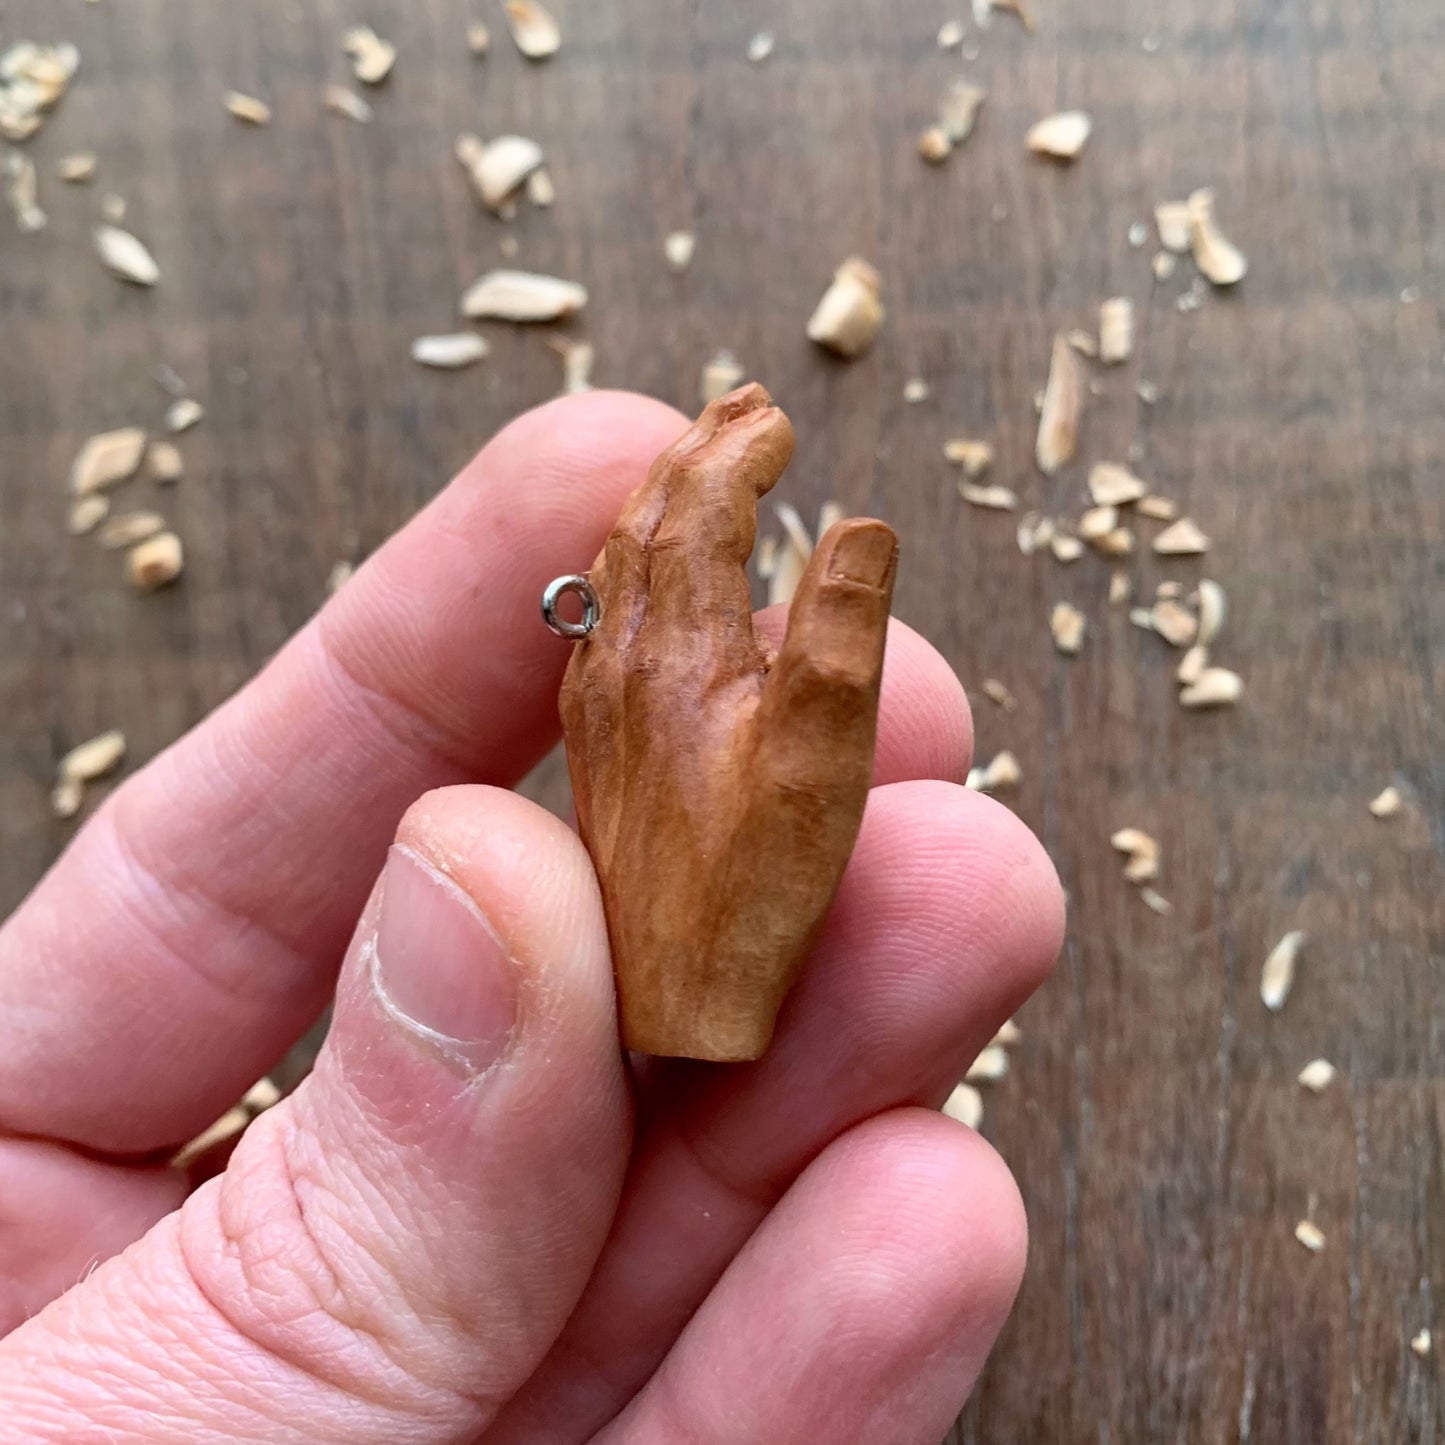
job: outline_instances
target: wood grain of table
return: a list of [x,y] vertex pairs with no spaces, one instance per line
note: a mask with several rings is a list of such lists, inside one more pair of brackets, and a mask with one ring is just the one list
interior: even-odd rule
[[[1009,802],[1041,835],[1070,892],[1069,937],[1055,977],[1023,1012],[1011,1076],[989,1090],[984,1130],[1016,1170],[1032,1222],[1031,1262],[1017,1310],[954,1438],[966,1442],[1387,1442],[1435,1440],[1442,1426],[1440,1367],[1407,1342],[1445,1311],[1442,947],[1445,943],[1445,335],[1445,9],[1408,0],[1037,0],[1038,35],[999,15],[969,64],[933,44],[948,5],[557,2],[567,40],[555,61],[534,67],[511,50],[497,9],[490,58],[466,55],[464,0],[253,0],[5,0],[0,37],[76,40],[83,73],[32,151],[51,225],[26,237],[0,216],[0,706],[0,905],[13,906],[70,836],[46,805],[55,758],[99,729],[122,726],[139,765],[241,684],[322,602],[329,568],[375,549],[509,417],[558,390],[561,368],[539,331],[490,326],[491,358],[460,376],[425,372],[407,358],[415,335],[452,328],[455,298],[515,234],[525,266],[585,280],[593,302],[570,330],[597,345],[596,379],[695,408],[702,361],[726,346],[787,406],[800,442],[782,494],[811,516],[826,498],[891,520],[904,542],[896,611],[943,650],[974,693],[980,755],[1012,748],[1024,778]],[[1132,559],[1136,587],[1213,575],[1228,589],[1229,617],[1215,655],[1248,681],[1238,709],[1198,716],[1176,706],[1170,650],[1106,605],[1107,566],[1020,557],[1011,519],[965,507],[940,444],[966,430],[995,441],[998,478],[1042,510],[1078,512],[1087,462],[1127,457],[1215,539],[1208,561]],[[145,599],[123,589],[117,556],[63,535],[63,477],[82,439],[109,426],[160,420],[156,366],[172,366],[208,409],[183,444],[188,476],[162,500],[189,550],[181,585]],[[1139,352],[1089,399],[1079,462],[1048,480],[1032,466],[1033,406],[1055,330],[1094,322],[1099,300],[1120,293],[1139,307]],[[1125,234],[1155,203],[1207,183],[1252,269],[1238,289],[1177,312],[1193,268],[1160,285]],[[559,199],[504,228],[471,199],[449,148],[461,129],[523,131],[545,145]],[[808,345],[802,325],[838,260],[854,252],[880,268],[889,321],[875,350],[845,366]],[[360,17],[397,41],[402,55],[367,127],[321,113],[320,85],[346,76],[340,31]],[[96,264],[88,240],[101,192],[116,189],[165,272],[154,293],[121,286]],[[945,84],[965,73],[989,91],[976,134],[947,166],[925,167],[913,147]],[[1155,916],[1122,881],[1108,834],[1127,823],[1159,835],[1171,917]],[[1094,115],[1094,138],[1071,168],[1030,159],[1021,137],[1043,113],[1077,105]],[[1309,934],[1294,995],[1277,1017],[1259,1003],[1258,968],[1274,940],[1296,926]],[[1061,598],[1089,614],[1082,654],[1057,655],[1046,622]],[[84,145],[102,156],[94,188],[61,187],[52,163]],[[274,105],[269,129],[239,126],[219,101],[234,86]],[[663,237],[694,229],[698,256],[684,276],[662,264]],[[1321,1098],[1299,1089],[1297,1070],[1323,1054],[1341,1075]],[[1408,798],[1401,817],[1377,822],[1365,804],[1392,780]],[[1007,715],[977,693],[984,676],[1003,678],[1020,701]],[[1313,1257],[1291,1235],[1308,1212],[1328,1238]],[[768,27],[778,42],[765,65],[747,63],[748,37]],[[900,399],[913,375],[932,385],[923,405]],[[555,765],[533,787],[559,802]]]

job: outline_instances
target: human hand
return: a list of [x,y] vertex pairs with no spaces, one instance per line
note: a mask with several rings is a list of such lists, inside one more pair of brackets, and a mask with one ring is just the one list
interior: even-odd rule
[[[766,1057],[748,1066],[642,1060],[630,1080],[617,1041],[604,919],[591,863],[570,830],[506,790],[556,738],[555,697],[568,650],[536,622],[537,597],[550,576],[589,564],[625,497],[686,422],[668,408],[631,396],[595,392],[542,407],[507,428],[422,515],[384,547],[248,688],[114,793],[0,934],[0,1303],[0,1438],[38,1442],[385,1442],[861,1441],[932,1445],[968,1392],[1009,1307],[1023,1266],[1025,1223],[1009,1172],[975,1133],[933,1112],[966,1063],[1047,971],[1061,937],[1062,897],[1043,851],[1010,812],[958,785],[969,764],[971,729],[962,693],[941,657],[900,624],[889,630],[872,797],[844,883]],[[337,983],[336,1016],[312,1076],[249,1128],[224,1174],[196,1188],[159,1161],[221,1113],[315,1019]]]

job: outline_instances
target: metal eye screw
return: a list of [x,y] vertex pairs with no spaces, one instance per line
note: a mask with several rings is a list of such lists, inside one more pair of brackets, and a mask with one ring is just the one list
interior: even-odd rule
[[[587,576],[575,574],[554,579],[544,591],[541,604],[543,620],[552,632],[566,640],[579,640],[585,638],[595,629],[600,619],[600,601]],[[583,615],[581,622],[572,622],[561,617],[557,609],[561,598],[570,593],[577,595],[582,601]]]

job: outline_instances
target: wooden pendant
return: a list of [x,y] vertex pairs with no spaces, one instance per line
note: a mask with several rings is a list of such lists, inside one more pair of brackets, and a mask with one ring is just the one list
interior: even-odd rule
[[776,656],[755,634],[745,564],[754,544],[757,500],[776,484],[794,451],[792,426],[761,386],[749,384],[709,404],[693,427],[659,458],[625,507],[589,577],[601,611],[596,626],[576,644],[561,693],[561,712],[580,828],[601,882],[617,982],[623,1043],[638,1052],[722,1061],[757,1059],[770,1043],[777,1013],[837,888],[858,833],[872,772],[880,679],[897,554],[897,539],[886,524],[869,518],[839,522],[822,538],[797,589],[783,646]]

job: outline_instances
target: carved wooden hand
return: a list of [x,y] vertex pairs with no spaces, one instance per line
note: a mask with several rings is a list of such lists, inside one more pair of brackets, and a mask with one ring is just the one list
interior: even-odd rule
[[797,590],[782,651],[775,658],[754,633],[745,564],[754,543],[757,499],[775,485],[793,452],[793,428],[762,387],[750,384],[710,404],[693,427],[653,464],[646,482],[631,496],[589,577],[602,605],[599,625],[575,649],[562,689],[561,710],[580,827],[601,881],[617,979],[623,1041],[634,1051],[717,1060],[756,1059],[771,1040],[775,1017],[841,877],[858,832],[872,770],[879,685],[897,549],[895,534],[882,522],[862,518],[836,524],[822,539]]

